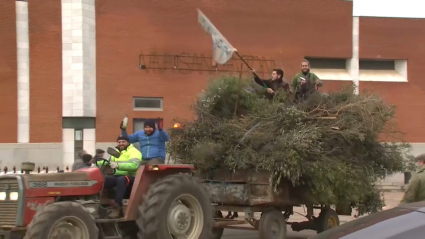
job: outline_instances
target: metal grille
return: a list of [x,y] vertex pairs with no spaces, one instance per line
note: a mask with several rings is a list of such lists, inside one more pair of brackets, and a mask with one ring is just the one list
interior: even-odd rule
[[[18,208],[18,201],[0,201],[0,227],[5,226],[15,226],[16,224]],[[19,187],[18,182],[16,178],[0,178],[0,192],[5,192],[7,187],[9,192],[19,192]]]

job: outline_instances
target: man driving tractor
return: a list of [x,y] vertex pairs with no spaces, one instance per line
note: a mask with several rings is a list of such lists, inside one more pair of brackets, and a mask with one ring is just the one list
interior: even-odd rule
[[[155,120],[149,119],[144,122],[144,130],[140,130],[128,136],[130,143],[139,143],[140,147],[143,157],[143,164],[164,164],[166,155],[166,143],[169,139],[169,136],[165,130],[163,130],[162,121],[158,122],[158,127],[156,129]],[[126,130],[127,129],[123,127],[123,123],[121,123],[120,127],[122,131],[121,134],[124,135],[128,135]]]
[[[128,136],[120,135],[117,140],[117,150],[120,154],[119,159],[111,155],[110,167],[115,170],[114,175],[109,175],[105,177],[104,189],[109,189],[116,188],[115,202],[112,208],[108,214],[108,218],[119,218],[122,210],[122,201],[127,191],[131,189],[135,178],[136,173],[141,163],[142,155],[138,149],[131,145]],[[101,166],[107,161],[98,161],[96,165]]]

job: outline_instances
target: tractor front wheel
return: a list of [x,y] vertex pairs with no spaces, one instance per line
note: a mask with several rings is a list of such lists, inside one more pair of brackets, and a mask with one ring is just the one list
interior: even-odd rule
[[61,238],[59,239],[72,238],[87,239],[98,238],[98,229],[96,225],[95,220],[89,212],[84,207],[77,203],[73,202],[58,202],[46,206],[37,212],[28,226],[24,239],[52,239]]
[[137,221],[139,228],[139,238],[158,239],[210,239],[213,227],[213,221],[212,208],[210,200],[209,193],[200,180],[187,174],[178,174],[176,175],[170,175],[150,186],[142,204],[139,208],[139,217]]

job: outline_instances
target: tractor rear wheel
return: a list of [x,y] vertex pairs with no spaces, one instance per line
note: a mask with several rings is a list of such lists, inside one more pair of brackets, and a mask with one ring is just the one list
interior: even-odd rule
[[139,208],[139,218],[136,220],[139,227],[139,238],[156,239],[210,239],[213,228],[213,210],[210,199],[209,193],[200,180],[187,174],[178,174],[176,175],[170,175],[150,186],[147,195],[145,195],[143,203]]
[[96,225],[95,220],[89,212],[84,207],[77,203],[73,202],[58,202],[46,206],[40,210],[36,212],[30,224],[28,225],[26,234],[24,239],[54,239],[58,238],[63,239],[69,238],[70,239],[76,238],[83,239],[87,239],[98,238],[98,229]]

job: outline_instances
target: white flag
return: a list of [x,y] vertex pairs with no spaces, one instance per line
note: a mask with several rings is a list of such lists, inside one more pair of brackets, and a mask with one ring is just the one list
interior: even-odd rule
[[230,59],[231,59],[233,54],[236,50],[225,38],[211,22],[199,9],[197,9],[198,13],[198,21],[203,28],[208,33],[212,36],[213,46],[213,60],[219,64],[224,64]]

